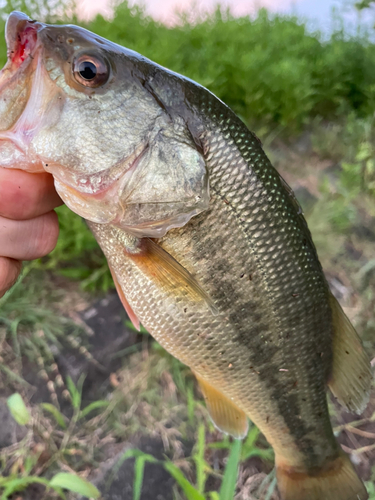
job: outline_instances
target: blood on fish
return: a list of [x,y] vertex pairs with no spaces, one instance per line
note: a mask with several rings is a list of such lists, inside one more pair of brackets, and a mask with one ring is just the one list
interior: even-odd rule
[[18,66],[22,64],[31,54],[36,44],[37,38],[37,30],[33,27],[30,26],[17,34],[18,43],[16,49],[11,56],[11,61]]

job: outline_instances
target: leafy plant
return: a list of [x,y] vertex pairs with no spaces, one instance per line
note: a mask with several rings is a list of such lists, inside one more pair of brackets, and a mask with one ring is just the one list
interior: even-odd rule
[[342,168],[341,183],[353,193],[358,194],[362,192],[364,193],[375,194],[375,163],[374,156],[375,152],[373,122],[371,121],[364,121],[362,124],[362,129],[361,140],[357,143],[354,157],[352,161],[342,161]]
[[95,486],[75,474],[65,473],[58,473],[50,480],[35,476],[28,476],[26,475],[22,477],[16,475],[12,475],[4,477],[0,476],[0,486],[1,500],[8,500],[14,493],[23,492],[29,485],[37,483],[43,485],[48,490],[53,489],[62,499],[66,500],[66,496],[63,492],[64,489],[76,493],[80,494],[88,498],[98,499],[100,497],[100,493]]
[[172,461],[168,460],[161,461],[150,455],[136,449],[127,450],[117,463],[110,480],[114,478],[124,461],[130,458],[135,458],[133,489],[133,500],[139,500],[141,495],[144,467],[147,462],[160,464],[169,472],[183,492],[188,500],[231,500],[234,496],[241,453],[241,440],[234,440],[230,447],[230,454],[225,468],[221,486],[219,493],[213,491],[205,492],[205,485],[208,475],[211,470],[205,461],[203,456],[205,447],[204,432],[204,427],[201,426],[198,433],[198,439],[195,452],[191,458],[195,464],[196,476],[196,486],[192,485],[180,468],[175,465]]
[[5,0],[5,5],[2,6],[1,11],[4,13],[9,13],[15,10],[24,12],[32,18],[36,18],[48,22],[55,22],[59,20],[71,18],[75,15],[76,9],[76,4],[75,0]]
[[7,399],[7,404],[10,411],[15,421],[20,425],[26,425],[30,419],[30,415],[23,400],[21,395],[19,393],[15,393]]
[[[66,498],[63,492],[64,489],[87,497],[96,499],[99,498],[100,494],[96,487],[79,476],[71,473],[60,472],[56,474],[50,479],[33,475],[31,473],[37,462],[38,456],[31,457],[31,455],[23,462],[22,474],[17,473],[15,469],[11,469],[9,474],[5,476],[0,476],[0,488],[1,500],[6,500],[15,493],[21,492],[31,485],[37,483],[43,485],[48,490],[53,489],[62,499]],[[9,397],[7,401],[8,407],[13,417],[19,425],[27,425],[30,421],[30,414],[24,402],[22,397],[18,392]],[[80,404],[80,392],[71,381],[72,401],[77,408]],[[63,417],[57,409],[51,410],[52,404],[47,409],[53,413],[59,423],[64,422]],[[45,410],[48,407],[44,406]]]
[[369,495],[369,499],[367,500],[375,500],[375,487],[374,482],[371,481],[370,483],[370,481],[366,483],[366,488]]

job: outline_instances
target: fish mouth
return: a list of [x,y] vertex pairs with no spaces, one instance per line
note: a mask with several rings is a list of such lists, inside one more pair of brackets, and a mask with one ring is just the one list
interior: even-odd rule
[[42,124],[44,113],[50,94],[45,73],[40,56],[42,48],[38,40],[38,32],[43,28],[42,24],[31,20],[21,12],[14,12],[9,16],[6,26],[6,36],[8,61],[0,73],[0,166],[4,167],[21,169],[32,172],[44,172],[42,162],[30,148],[30,143]]
[[24,13],[15,11],[10,14],[7,21],[5,31],[5,35],[7,46],[7,52],[8,62],[14,67],[19,67],[29,58],[33,59],[37,44],[38,37],[37,35],[44,25],[31,19],[26,15]]

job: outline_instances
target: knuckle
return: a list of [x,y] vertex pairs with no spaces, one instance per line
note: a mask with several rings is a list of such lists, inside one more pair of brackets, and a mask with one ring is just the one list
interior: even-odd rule
[[19,261],[6,258],[0,258],[0,298],[5,295],[5,294],[16,282],[21,270],[22,266],[21,262]]
[[32,219],[44,204],[45,196],[52,188],[52,181],[48,174],[40,174],[36,175],[14,170],[0,169],[0,215],[9,219],[22,220]]

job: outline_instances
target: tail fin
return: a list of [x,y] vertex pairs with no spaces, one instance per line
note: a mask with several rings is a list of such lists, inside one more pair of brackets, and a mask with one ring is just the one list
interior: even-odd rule
[[284,467],[280,464],[277,464],[277,472],[278,486],[283,500],[368,500],[368,494],[364,485],[357,475],[348,457],[343,453],[324,469],[312,475],[289,467]]

